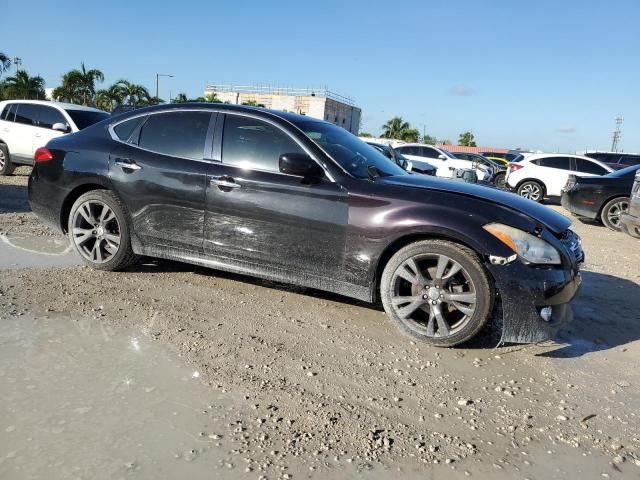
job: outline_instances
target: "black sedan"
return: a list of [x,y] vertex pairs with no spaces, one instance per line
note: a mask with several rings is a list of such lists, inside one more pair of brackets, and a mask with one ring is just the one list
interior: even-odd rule
[[[35,153],[35,165],[29,180],[29,200],[36,215],[67,234],[84,262],[97,270],[118,270],[135,264],[139,255],[158,257],[325,290],[371,302],[380,299],[388,316],[401,330],[419,340],[442,346],[456,345],[473,337],[493,318],[493,311],[502,311],[503,341],[528,342],[550,338],[571,316],[570,302],[580,285],[579,266],[584,254],[567,218],[543,206],[505,192],[428,176],[409,174],[376,150],[345,130],[330,123],[290,113],[224,104],[178,104],[145,108],[114,117],[78,133],[53,140]],[[499,301],[503,309],[493,310]]]
[[563,190],[561,198],[562,206],[576,216],[600,221],[608,228],[616,231],[621,229],[620,218],[622,213],[628,210],[630,193],[633,186],[636,171],[640,169],[640,165],[635,165],[601,176],[583,177],[570,175],[567,183]]

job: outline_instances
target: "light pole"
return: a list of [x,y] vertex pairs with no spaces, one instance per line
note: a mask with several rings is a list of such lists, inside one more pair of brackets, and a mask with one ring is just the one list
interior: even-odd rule
[[166,74],[156,73],[156,98],[159,98],[159,77],[166,77],[173,78],[173,75],[170,74]]
[[12,60],[16,68],[16,75],[20,66],[21,68],[22,63],[22,59],[19,57],[13,57]]

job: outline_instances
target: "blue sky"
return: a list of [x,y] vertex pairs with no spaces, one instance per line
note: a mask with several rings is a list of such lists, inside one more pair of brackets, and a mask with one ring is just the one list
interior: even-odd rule
[[588,148],[608,149],[616,115],[625,116],[621,146],[626,151],[640,151],[640,3],[636,0],[610,2],[589,0],[575,1],[420,1],[370,2],[326,0],[322,2],[239,1],[194,1],[170,2],[150,1],[70,2],[2,0],[2,30],[0,51],[23,58],[23,66],[32,74],[41,74],[50,88],[58,85],[61,74],[84,61],[89,68],[100,68],[105,74],[105,85],[123,77],[155,90],[155,72],[174,74],[174,79],[161,79],[160,97],[184,91],[190,96],[199,96],[208,82],[258,83],[297,87],[327,86],[331,90],[354,97],[363,110],[363,129],[375,134],[389,117],[398,115],[439,138],[457,139],[459,132],[471,129],[480,145],[567,151]]

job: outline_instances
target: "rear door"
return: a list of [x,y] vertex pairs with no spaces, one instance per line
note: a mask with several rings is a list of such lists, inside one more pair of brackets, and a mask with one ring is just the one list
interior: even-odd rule
[[543,182],[546,188],[547,195],[554,196],[560,196],[562,188],[566,185],[568,177],[572,170],[572,158],[565,156],[555,156],[551,157],[546,157],[533,161],[537,166],[534,170],[533,178],[537,178]]
[[11,128],[9,149],[12,160],[18,163],[29,164],[33,164],[33,156],[34,152],[33,143],[33,136],[36,129],[38,116],[38,105],[26,103],[18,103],[15,113],[15,122]]
[[265,266],[272,271],[280,269],[293,275],[301,275],[337,278],[344,277],[343,267],[348,211],[346,190],[327,178],[309,183],[300,177],[281,173],[279,169],[279,156],[286,153],[305,153],[303,147],[279,126],[256,117],[236,114],[219,115],[213,158],[222,160],[211,164],[210,182],[207,186],[207,207],[204,250],[210,254],[230,260],[245,268],[258,269]]
[[200,252],[202,248],[204,221],[205,197],[212,142],[214,115],[209,111],[183,110],[172,110],[132,119],[113,126],[112,133],[119,141],[111,152],[109,164],[109,175],[117,191],[123,199],[131,215],[134,232],[146,247],[161,246],[182,250]]

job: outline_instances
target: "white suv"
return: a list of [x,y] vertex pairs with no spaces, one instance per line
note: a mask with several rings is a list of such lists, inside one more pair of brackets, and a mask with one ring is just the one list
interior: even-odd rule
[[563,154],[535,154],[526,157],[518,162],[510,163],[506,175],[506,183],[507,187],[523,197],[539,202],[548,196],[560,196],[570,174],[581,176],[594,176],[605,175],[612,171],[610,167],[603,163],[593,159],[582,156]]
[[471,161],[457,158],[454,155],[447,151],[431,145],[416,143],[411,143],[394,146],[395,150],[407,158],[411,160],[414,165],[419,167],[421,163],[427,163],[437,168],[436,176],[451,178],[454,169],[466,169],[475,170],[477,174],[478,180],[490,180],[492,173],[489,168]]
[[10,175],[17,164],[33,165],[33,156],[36,149],[47,144],[49,140],[67,133],[76,132],[90,125],[109,117],[108,113],[98,109],[76,105],[46,101],[32,100],[12,100],[0,102],[0,175]]

